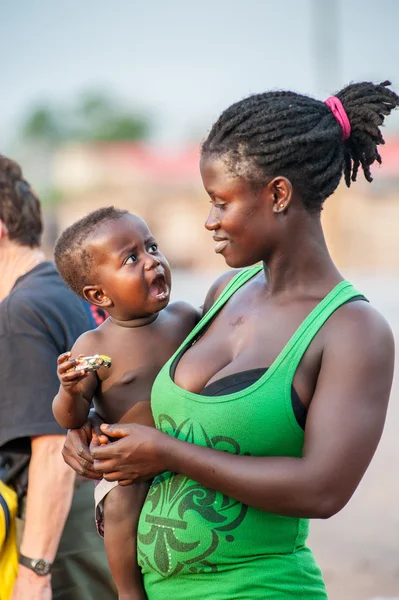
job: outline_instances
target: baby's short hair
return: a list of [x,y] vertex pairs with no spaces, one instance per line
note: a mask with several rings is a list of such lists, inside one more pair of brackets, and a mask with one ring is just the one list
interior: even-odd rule
[[93,271],[95,264],[95,260],[91,251],[89,242],[96,230],[98,226],[105,222],[118,219],[130,213],[126,210],[118,209],[112,206],[93,211],[70,226],[61,234],[56,243],[54,253],[55,264],[60,275],[67,285],[77,294],[82,297],[84,287],[92,283]]

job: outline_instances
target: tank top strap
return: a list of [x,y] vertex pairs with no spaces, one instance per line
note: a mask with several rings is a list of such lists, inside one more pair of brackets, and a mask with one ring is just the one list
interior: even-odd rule
[[256,275],[263,269],[263,265],[257,265],[257,266],[244,269],[231,279],[222,292],[215,303],[211,308],[209,312],[217,312],[220,308],[239,288]]
[[[220,310],[223,306],[237,290],[253,277],[259,273],[263,268],[262,264],[258,266],[247,268],[236,274],[228,283],[220,295],[212,306],[197,324],[182,344],[181,348],[188,344],[191,340],[200,333],[200,332],[206,325]],[[176,355],[180,352],[177,350]]]
[[287,376],[287,380],[292,379],[301,360],[311,342],[324,324],[333,313],[341,306],[353,298],[362,295],[349,281],[342,281],[333,288],[329,293],[311,312],[302,323],[269,369],[275,371],[282,364],[284,364],[284,372]]

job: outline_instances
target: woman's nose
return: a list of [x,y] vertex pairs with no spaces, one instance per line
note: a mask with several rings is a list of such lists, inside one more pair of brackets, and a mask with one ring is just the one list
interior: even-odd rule
[[217,230],[220,226],[220,220],[215,216],[215,212],[213,207],[212,207],[205,223],[205,228],[210,231],[212,231]]

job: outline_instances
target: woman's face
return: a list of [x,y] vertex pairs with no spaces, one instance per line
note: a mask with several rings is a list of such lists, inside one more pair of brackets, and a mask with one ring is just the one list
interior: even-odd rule
[[262,260],[267,260],[276,234],[271,204],[265,198],[264,190],[255,191],[246,178],[233,175],[222,158],[213,158],[205,155],[201,158],[200,167],[202,179],[205,189],[210,197],[211,207],[205,226],[212,233],[215,243],[215,252],[222,254],[227,264],[231,267],[239,268],[251,265]]

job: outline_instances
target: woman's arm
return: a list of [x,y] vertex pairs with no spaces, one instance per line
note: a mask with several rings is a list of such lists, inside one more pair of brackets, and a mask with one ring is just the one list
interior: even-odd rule
[[238,456],[181,441],[155,430],[136,425],[102,427],[110,437],[127,436],[117,442],[94,450],[95,465],[109,480],[130,479],[147,479],[165,470],[181,473],[206,486],[217,490],[248,505],[277,514],[300,517],[327,518],[342,509],[357,487],[376,449],[383,429],[393,374],[394,350],[393,336],[387,324],[377,312],[370,308],[366,311],[352,311],[329,331],[328,344],[323,353],[321,370],[307,420],[303,458]]

